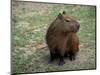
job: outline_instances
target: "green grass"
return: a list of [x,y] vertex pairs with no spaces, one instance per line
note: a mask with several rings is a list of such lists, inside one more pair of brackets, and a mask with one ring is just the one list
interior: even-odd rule
[[[39,72],[56,71],[69,70],[86,69],[94,69],[96,68],[95,61],[95,39],[96,39],[95,32],[95,16],[96,12],[94,11],[96,10],[95,6],[86,6],[78,5],[52,4],[47,4],[27,2],[22,2],[18,1],[15,3],[16,2],[12,2],[12,51],[11,49],[12,55],[12,61],[11,59],[12,67],[12,72],[14,73],[18,72],[17,73],[35,72]],[[49,50],[48,48],[42,49],[38,49],[34,46],[37,44],[41,43],[45,43],[45,36],[47,29],[49,25],[56,17],[59,13],[59,12],[63,12],[61,11],[65,10],[68,16],[73,16],[79,21],[80,25],[80,30],[78,34],[79,35],[80,43],[80,51],[78,55],[76,60],[72,62],[67,59],[65,59],[65,63],[66,62],[63,66],[58,66],[58,60],[54,61],[52,64],[48,64],[49,56]]]

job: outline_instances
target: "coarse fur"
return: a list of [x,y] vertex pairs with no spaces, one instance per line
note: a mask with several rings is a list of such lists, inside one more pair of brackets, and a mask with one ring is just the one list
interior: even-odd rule
[[50,51],[50,62],[51,62],[56,58],[54,57],[58,57],[60,59],[59,64],[59,65],[63,65],[64,63],[64,56],[68,56],[69,57],[71,61],[76,59],[75,58],[75,57],[77,53],[79,50],[79,39],[77,33],[80,27],[80,25],[76,20],[71,17],[65,15],[65,10],[63,13],[59,13],[59,14],[55,20],[51,23],[49,28],[48,28],[46,36],[46,40],[48,47]]

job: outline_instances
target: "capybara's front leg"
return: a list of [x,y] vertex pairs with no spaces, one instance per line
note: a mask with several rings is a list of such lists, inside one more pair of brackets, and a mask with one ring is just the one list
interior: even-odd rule
[[64,60],[64,56],[60,55],[59,57],[60,61],[59,59],[59,65],[61,65],[65,64]]
[[76,59],[76,53],[72,52],[69,52],[69,59],[72,61]]

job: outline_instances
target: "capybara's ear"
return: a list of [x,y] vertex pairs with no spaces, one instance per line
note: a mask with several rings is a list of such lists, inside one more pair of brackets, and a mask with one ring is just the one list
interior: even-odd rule
[[64,11],[61,13],[65,15],[67,13]]
[[60,19],[64,18],[63,17],[61,13],[59,13],[58,18]]

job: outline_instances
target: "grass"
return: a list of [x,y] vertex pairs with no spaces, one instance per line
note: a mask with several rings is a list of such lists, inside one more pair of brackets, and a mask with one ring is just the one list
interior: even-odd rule
[[[96,68],[95,57],[96,49],[95,47],[96,41],[95,42],[96,37],[95,31],[96,24],[95,17],[96,11],[95,13],[96,7],[94,6],[90,6],[76,5],[58,4],[38,3],[28,2],[22,2],[18,1],[14,2],[13,0],[12,5],[12,47],[11,54],[12,60],[11,58],[12,68],[12,72],[15,73],[38,72],[46,72],[55,71],[70,70],[89,69],[94,69]],[[58,66],[57,64],[58,60],[54,61],[52,64],[48,64],[49,56],[49,52],[48,48],[40,49],[36,48],[35,45],[41,43],[45,43],[45,36],[47,29],[49,25],[56,17],[59,13],[59,12],[63,12],[61,11],[65,10],[68,16],[73,16],[79,21],[80,25],[80,30],[78,34],[79,35],[80,43],[80,51],[78,55],[76,60],[72,62],[67,59],[65,59],[65,63],[66,62],[63,66]]]

